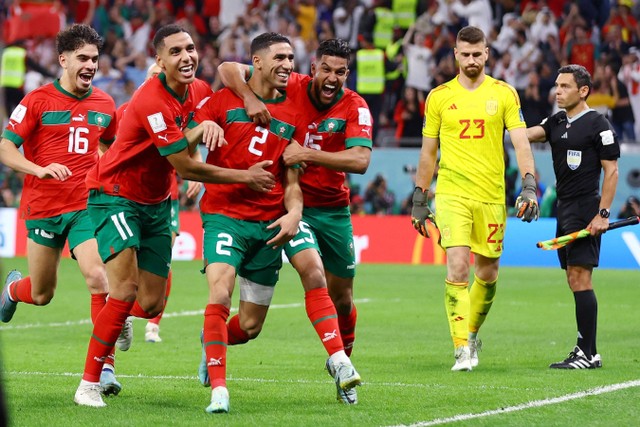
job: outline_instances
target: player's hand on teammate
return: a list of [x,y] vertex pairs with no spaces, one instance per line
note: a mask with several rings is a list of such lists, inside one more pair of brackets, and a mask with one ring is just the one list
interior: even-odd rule
[[245,107],[247,114],[251,120],[255,123],[260,125],[267,128],[271,120],[271,116],[269,111],[264,103],[258,99],[254,97],[245,100]]
[[210,120],[206,120],[199,124],[203,127],[202,143],[206,146],[209,151],[213,151],[217,148],[228,144],[224,137],[224,131],[218,124]]
[[429,221],[435,224],[435,216],[428,206],[428,190],[424,191],[419,187],[415,187],[412,199],[413,206],[411,212],[411,218],[413,227],[423,236],[429,238],[430,236],[427,223]]
[[36,173],[36,176],[41,179],[53,179],[63,181],[70,177],[72,173],[68,167],[64,165],[56,163],[52,163],[47,166],[39,168]]
[[279,218],[267,227],[267,229],[271,229],[280,228],[279,232],[271,239],[266,243],[276,249],[285,244],[296,236],[301,217],[300,213],[289,212]]
[[247,184],[252,190],[263,192],[269,192],[274,188],[276,183],[275,176],[270,172],[265,169],[272,165],[274,161],[266,160],[257,163],[253,165],[248,169],[249,177]]
[[516,216],[526,222],[530,222],[539,218],[539,208],[537,200],[537,185],[534,176],[530,173],[526,173],[522,183],[522,190],[516,201],[515,207],[517,212]]
[[285,166],[289,167],[291,166],[298,165],[303,168],[307,167],[304,161],[304,154],[305,150],[297,141],[293,140],[285,149],[282,156]]
[[186,196],[191,199],[195,199],[197,197],[201,190],[203,185],[202,182],[196,181],[188,181],[187,184]]

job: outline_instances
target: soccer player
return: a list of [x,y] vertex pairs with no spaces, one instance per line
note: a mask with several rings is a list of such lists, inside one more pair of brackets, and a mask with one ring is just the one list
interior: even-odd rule
[[[574,296],[576,321],[578,332],[577,343],[566,359],[549,366],[555,369],[589,369],[602,367],[602,362],[596,346],[597,316],[597,302],[592,283],[593,268],[598,266],[601,236],[608,228],[611,205],[615,195],[618,178],[618,161],[620,150],[618,140],[608,120],[601,114],[590,108],[586,101],[592,87],[591,75],[583,66],[572,64],[560,68],[556,80],[556,100],[559,108],[565,109],[545,119],[540,124],[527,128],[527,136],[531,142],[549,141],[556,178],[558,202],[556,237],[587,228],[591,233],[590,237],[578,240],[558,250],[558,256],[561,268],[565,270],[568,284]],[[604,170],[604,179],[600,189],[600,172]]]
[[[334,314],[326,304],[327,289],[338,315],[338,326],[346,357],[351,355],[354,340],[357,313],[353,298],[353,281],[355,274],[355,257],[351,219],[349,209],[349,191],[345,184],[345,172],[363,174],[369,165],[372,145],[371,136],[372,118],[365,101],[356,93],[343,87],[349,74],[348,63],[351,49],[344,40],[332,39],[322,42],[317,50],[312,69],[312,77],[292,73],[287,86],[287,95],[305,115],[304,122],[307,129],[302,146],[295,144],[288,145],[284,154],[285,165],[308,164],[300,180],[304,198],[304,211],[298,235],[285,245],[285,252],[300,276],[305,292],[305,306],[311,322],[315,325],[318,311]],[[251,69],[236,63],[223,63],[220,67],[222,81],[243,96],[248,111],[253,106],[255,120],[268,121],[271,115],[252,92],[246,90],[244,78]],[[356,387],[346,389],[340,385],[344,373],[338,371],[354,369],[346,361],[340,362],[341,352],[332,355],[327,361],[327,370],[336,380],[338,399],[347,404],[357,404]]]
[[[458,31],[454,53],[460,67],[458,76],[432,90],[428,96],[423,131],[423,142],[416,177],[416,187],[413,195],[412,222],[417,231],[426,238],[430,236],[429,221],[435,222],[440,232],[440,243],[447,255],[447,274],[445,282],[445,306],[454,347],[455,362],[451,371],[471,371],[478,363],[479,342],[477,335],[494,301],[506,222],[503,136],[505,127],[509,132],[516,154],[518,167],[523,180],[522,191],[516,202],[519,217],[528,222],[537,220],[538,214],[533,156],[527,138],[518,95],[514,88],[485,74],[484,66],[488,58],[488,49],[484,33],[476,27],[468,26]],[[435,217],[428,206],[428,192],[438,157],[438,147],[440,147],[439,169],[435,199],[437,210]],[[471,252],[475,259],[473,284],[469,287],[470,259]]]
[[211,402],[205,411],[209,413],[225,413],[229,411],[229,394],[226,386],[227,344],[234,343],[233,332],[228,332],[227,323],[236,274],[239,278],[241,296],[239,310],[243,319],[256,319],[255,323],[249,326],[244,342],[258,335],[267,312],[282,263],[281,250],[273,250],[295,235],[302,212],[302,196],[298,180],[298,170],[284,168],[281,159],[282,153],[294,136],[299,114],[278,89],[285,87],[293,67],[293,50],[287,37],[274,33],[262,33],[251,42],[251,53],[255,71],[249,82],[249,88],[268,103],[276,118],[268,128],[254,124],[247,115],[241,99],[226,88],[218,92],[195,113],[194,124],[206,119],[222,123],[229,146],[207,154],[207,163],[237,167],[266,159],[273,162],[272,171],[276,177],[276,185],[270,193],[262,194],[234,185],[205,184],[205,192],[200,204],[204,230],[205,273],[209,287],[209,300],[205,310],[203,337],[203,359],[199,371],[200,380],[211,387]]
[[[105,303],[108,291],[107,275],[98,251],[92,223],[87,210],[87,193],[84,181],[88,170],[96,163],[99,153],[105,151],[115,138],[116,124],[116,109],[113,99],[101,90],[92,86],[102,42],[95,30],[85,25],[74,25],[56,35],[56,43],[59,63],[63,70],[61,78],[29,93],[14,110],[0,142],[0,161],[12,168],[26,174],[19,215],[25,220],[28,233],[27,254],[30,275],[23,278],[19,270],[9,272],[0,302],[0,316],[3,323],[12,320],[18,302],[37,305],[46,305],[52,300],[57,284],[57,270],[64,245],[68,242],[72,256],[77,262],[91,295],[91,318],[94,323]],[[117,394],[121,389],[113,374],[114,353],[110,351],[100,381],[106,394]],[[17,149],[23,147],[24,155]]]
[[269,191],[275,184],[273,174],[264,169],[270,162],[257,163],[246,170],[228,169],[204,164],[193,159],[189,154],[197,149],[197,142],[201,139],[210,147],[222,146],[224,138],[219,126],[207,120],[184,136],[183,131],[198,104],[212,93],[206,82],[194,78],[198,64],[198,55],[191,35],[178,25],[166,25],[157,31],[153,40],[157,63],[163,71],[158,77],[148,80],[135,92],[119,126],[118,139],[87,175],[86,186],[90,190],[88,208],[94,226],[100,255],[105,263],[110,286],[107,303],[97,317],[89,344],[83,377],[74,397],[76,404],[104,408],[98,377],[110,347],[115,343],[121,328],[129,314],[148,319],[156,316],[163,309],[167,277],[171,259],[170,208],[170,187],[176,170],[185,179],[212,182],[240,183],[258,191]]

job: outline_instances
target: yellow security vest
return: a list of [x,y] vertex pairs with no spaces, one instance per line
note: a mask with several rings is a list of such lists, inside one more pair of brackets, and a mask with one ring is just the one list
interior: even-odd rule
[[25,60],[26,56],[26,51],[24,48],[17,46],[9,46],[4,49],[2,53],[0,76],[0,86],[14,88],[19,88],[23,86],[26,72],[26,64]]
[[392,9],[396,19],[396,23],[400,28],[404,29],[408,29],[410,25],[414,23],[416,19],[417,0],[393,0],[392,5]]
[[376,18],[376,22],[373,31],[373,40],[374,46],[381,49],[385,49],[391,42],[393,37],[393,31],[395,23],[395,15],[391,10],[385,7],[376,7],[374,10]]
[[[399,51],[402,46],[402,39],[400,39],[395,42],[388,45],[385,50],[386,56],[389,60],[394,61]],[[396,80],[402,75],[406,74],[406,58],[403,58],[402,63],[402,69],[397,68],[386,73],[386,80],[389,81]]]
[[381,49],[374,48],[370,49],[359,49],[356,54],[357,64],[356,68],[357,74],[356,91],[360,94],[383,94],[385,87],[385,63],[384,54]]

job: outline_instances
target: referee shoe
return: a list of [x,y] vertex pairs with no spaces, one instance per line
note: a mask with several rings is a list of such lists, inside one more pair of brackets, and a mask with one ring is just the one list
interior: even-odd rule
[[579,347],[575,346],[566,359],[560,362],[550,364],[549,367],[552,369],[594,369],[601,366],[601,361],[600,357],[595,357],[589,359]]

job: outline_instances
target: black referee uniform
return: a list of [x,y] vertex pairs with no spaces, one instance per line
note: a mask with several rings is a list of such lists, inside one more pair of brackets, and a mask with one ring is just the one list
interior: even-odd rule
[[[605,117],[593,109],[589,109],[571,118],[567,117],[566,112],[562,111],[547,118],[541,123],[552,150],[553,166],[555,171],[558,202],[556,237],[577,231],[586,227],[599,211],[600,194],[601,160],[617,160],[620,156],[620,147],[613,128]],[[561,266],[565,271],[568,265],[598,267],[601,236],[590,236],[578,240],[557,251]]]

